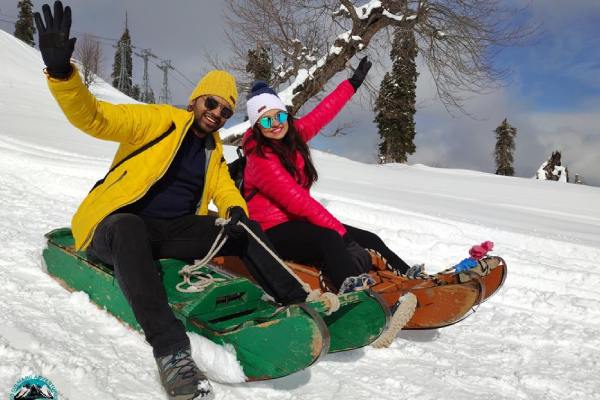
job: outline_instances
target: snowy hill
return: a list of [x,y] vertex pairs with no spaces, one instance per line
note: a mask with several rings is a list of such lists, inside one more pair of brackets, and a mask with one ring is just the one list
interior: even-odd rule
[[[424,262],[431,273],[466,258],[468,247],[488,239],[496,242],[496,252],[508,261],[509,273],[504,289],[460,324],[435,331],[403,331],[389,350],[364,349],[333,355],[307,370],[279,380],[249,384],[215,384],[218,399],[257,398],[307,400],[330,398],[341,399],[599,399],[600,353],[600,206],[600,188],[497,176],[478,172],[402,165],[367,165],[317,151],[313,152],[321,178],[313,193],[337,216],[345,222],[375,231],[409,263]],[[89,302],[83,293],[70,293],[42,272],[39,261],[46,231],[68,225],[75,209],[96,180],[105,174],[116,145],[90,138],[69,125],[49,94],[42,72],[43,67],[39,53],[0,30],[0,244],[0,393],[6,393],[23,375],[40,374],[52,380],[64,399],[164,399],[150,348],[141,337]],[[213,377],[221,381],[235,381],[235,366],[222,350],[195,339],[194,343]],[[132,101],[101,82],[93,90],[103,98],[115,102]],[[227,149],[228,157],[235,157],[233,149]]]

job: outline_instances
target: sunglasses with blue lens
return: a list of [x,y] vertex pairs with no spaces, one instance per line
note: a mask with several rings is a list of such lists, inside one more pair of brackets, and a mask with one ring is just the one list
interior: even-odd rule
[[[273,125],[273,120],[274,118],[269,116],[265,116],[261,118],[260,117],[259,122],[262,128],[268,129],[272,127]],[[281,124],[285,123],[288,119],[288,113],[284,111],[280,111],[275,115],[275,119]]]

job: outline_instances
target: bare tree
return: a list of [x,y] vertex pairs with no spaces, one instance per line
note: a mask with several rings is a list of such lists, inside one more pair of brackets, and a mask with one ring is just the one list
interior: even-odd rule
[[273,86],[286,85],[286,89],[280,92],[289,104],[291,112],[295,112],[309,99],[319,93],[327,82],[337,73],[345,69],[348,62],[353,56],[366,49],[376,51],[378,46],[372,46],[378,33],[384,33],[383,40],[378,41],[389,52],[391,28],[412,30],[417,38],[419,53],[433,76],[439,97],[448,109],[457,108],[462,110],[463,98],[460,93],[485,91],[499,84],[506,73],[493,67],[493,58],[501,47],[520,43],[534,32],[536,28],[529,28],[525,20],[515,18],[521,9],[506,8],[501,0],[372,0],[358,7],[354,0],[226,0],[228,8],[225,18],[230,30],[227,34],[234,53],[233,62],[226,66],[243,76],[247,51],[261,45],[270,48],[275,76]]
[[75,50],[75,55],[81,64],[81,70],[83,77],[84,84],[88,87],[92,84],[99,73],[102,59],[102,53],[100,43],[90,35],[86,33],[81,40],[77,42],[77,46]]

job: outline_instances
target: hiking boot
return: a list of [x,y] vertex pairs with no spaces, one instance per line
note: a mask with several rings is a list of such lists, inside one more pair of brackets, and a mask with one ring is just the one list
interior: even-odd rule
[[409,268],[404,274],[407,278],[412,279],[429,279],[429,274],[425,273],[424,264],[417,264],[410,267]]
[[342,294],[355,291],[364,290],[376,283],[368,273],[364,273],[357,276],[351,276],[346,278],[341,285],[338,294]]
[[161,382],[168,396],[169,400],[191,400],[195,399],[202,400],[210,400],[214,399],[214,395],[212,387],[205,375],[200,371],[191,356],[191,350],[188,348],[163,357],[155,358],[158,368]]
[[409,292],[399,298],[399,299],[390,310],[392,314],[388,327],[386,329],[371,345],[376,348],[389,347],[394,340],[397,334],[411,319],[415,311],[417,304],[417,298],[413,293]]

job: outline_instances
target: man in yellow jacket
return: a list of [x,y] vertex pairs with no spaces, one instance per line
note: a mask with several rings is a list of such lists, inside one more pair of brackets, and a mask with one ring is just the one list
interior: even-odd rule
[[265,289],[280,303],[302,302],[307,294],[296,280],[290,276],[261,248],[248,238],[237,222],[241,221],[259,231],[257,225],[247,219],[246,204],[230,177],[222,152],[222,146],[218,131],[232,115],[237,102],[237,92],[234,78],[226,72],[214,70],[204,76],[190,96],[188,111],[165,105],[130,104],[116,105],[97,100],[82,83],[76,68],[70,61],[76,38],[70,39],[71,9],[56,1],[53,15],[48,5],[43,5],[44,23],[39,13],[35,14],[40,48],[46,67],[49,88],[69,121],[84,132],[100,139],[114,141],[120,144],[108,173],[94,185],[72,219],[72,228],[77,250],[86,250],[93,257],[114,266],[116,278],[149,342],[153,349],[162,382],[170,399],[210,399],[214,396],[210,383],[191,358],[190,342],[183,325],[174,315],[168,304],[166,294],[154,260],[160,258],[200,259],[205,256],[220,230],[215,224],[215,217],[207,215],[209,202],[214,201],[220,217],[230,217],[230,222],[224,227],[229,239],[221,251],[222,255],[239,255]]

